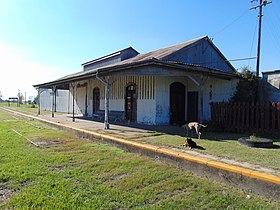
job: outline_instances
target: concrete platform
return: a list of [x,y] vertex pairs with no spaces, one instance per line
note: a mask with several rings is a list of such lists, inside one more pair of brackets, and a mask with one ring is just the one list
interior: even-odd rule
[[280,200],[280,177],[277,171],[267,168],[260,167],[252,164],[244,163],[240,163],[236,161],[216,157],[209,155],[200,154],[200,152],[183,150],[178,148],[171,148],[166,146],[162,147],[148,144],[139,143],[134,139],[152,136],[155,132],[164,132],[172,135],[172,133],[177,134],[184,133],[180,128],[171,126],[150,126],[130,124],[111,124],[109,130],[103,130],[104,126],[102,122],[98,122],[83,118],[80,116],[76,116],[74,123],[72,120],[71,115],[59,114],[53,118],[49,115],[34,116],[20,113],[6,108],[0,108],[2,109],[24,117],[32,118],[56,127],[73,133],[78,136],[91,139],[95,141],[100,141],[108,143],[126,150],[132,152],[144,155],[164,161],[168,163],[187,170],[198,175],[217,181],[226,183],[235,187],[276,199]]

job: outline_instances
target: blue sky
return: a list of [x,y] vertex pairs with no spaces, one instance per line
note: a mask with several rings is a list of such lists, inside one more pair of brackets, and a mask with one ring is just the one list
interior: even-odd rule
[[[240,1],[210,0],[177,0],[171,1],[161,0],[143,0],[139,1],[125,0],[112,1],[76,0],[0,0],[0,67],[1,71],[0,84],[0,90],[5,98],[16,95],[18,91],[27,92],[27,96],[37,94],[31,85],[56,79],[62,76],[82,70],[81,63],[127,47],[132,46],[141,53],[164,47],[206,35],[213,39],[214,43],[228,59],[254,57],[256,53],[257,31],[256,32],[258,10],[249,10],[249,8],[258,4],[245,0]],[[261,71],[280,69],[280,0],[274,0],[272,4],[264,7],[262,39]],[[247,65],[255,70],[255,60],[232,63],[237,69]]]

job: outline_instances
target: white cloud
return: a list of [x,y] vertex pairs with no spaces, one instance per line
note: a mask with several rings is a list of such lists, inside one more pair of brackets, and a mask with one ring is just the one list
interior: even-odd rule
[[48,66],[41,64],[33,59],[30,55],[32,54],[30,49],[22,48],[0,43],[0,90],[2,94],[4,99],[16,96],[19,89],[25,96],[25,91],[28,99],[29,96],[36,96],[37,92],[32,85],[50,81],[58,78],[61,72],[68,72],[58,67],[52,66]]

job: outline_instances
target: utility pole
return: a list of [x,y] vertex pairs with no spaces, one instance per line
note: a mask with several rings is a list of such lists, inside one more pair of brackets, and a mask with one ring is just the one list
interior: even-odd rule
[[[259,16],[258,33],[258,40],[257,51],[257,55],[256,72],[256,77],[259,78],[260,62],[260,52],[261,46],[260,48],[261,42],[261,35],[262,19],[262,15],[263,17],[262,12],[263,6],[267,6],[265,5],[272,3],[272,1],[269,1],[269,2],[265,0],[259,0],[259,4],[260,5],[255,6],[251,8],[250,9],[250,10],[259,8],[259,14],[258,18]],[[251,0],[251,4],[252,3],[256,1],[258,1],[258,0]]]

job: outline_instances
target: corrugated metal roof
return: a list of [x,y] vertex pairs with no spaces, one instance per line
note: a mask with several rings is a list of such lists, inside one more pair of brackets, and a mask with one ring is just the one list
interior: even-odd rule
[[229,78],[239,77],[236,73],[233,73],[225,72],[221,70],[215,69],[194,64],[188,64],[179,62],[165,61],[161,61],[154,58],[150,59],[148,59],[140,61],[136,61],[132,63],[125,64],[113,65],[109,67],[108,66],[97,69],[86,71],[82,71],[77,73],[71,74],[56,80],[49,82],[36,85],[32,85],[35,87],[39,87],[46,88],[56,85],[63,84],[89,78],[95,77],[97,73],[100,74],[105,74],[105,75],[113,71],[118,71],[126,69],[134,69],[132,68],[147,66],[152,65],[163,66],[171,68],[183,70],[194,73],[201,73],[214,76],[217,77],[230,79]]
[[160,60],[161,60],[165,57],[174,53],[200,40],[207,38],[207,36],[205,36],[191,40],[178,44],[167,47],[152,51],[146,53],[140,54],[132,58],[122,61],[122,63],[132,63],[138,61],[142,61],[154,58]]
[[83,79],[95,76],[97,72],[101,73],[106,71],[119,70],[123,68],[132,68],[136,66],[143,65],[153,64],[158,65],[164,65],[168,66],[172,65],[172,67],[176,68],[180,68],[197,71],[198,72],[208,72],[212,74],[219,75],[219,74],[225,76],[232,77],[236,76],[234,72],[232,73],[225,72],[221,70],[216,69],[202,66],[194,64],[184,63],[172,61],[164,61],[163,59],[167,56],[172,54],[201,40],[205,39],[210,40],[206,35],[202,37],[198,38],[185,42],[164,48],[141,54],[136,55],[135,57],[108,65],[107,66],[99,67],[86,71],[81,71],[73,74],[67,75],[51,82],[35,85],[33,87],[40,87],[40,85],[52,84],[56,84],[60,82],[76,81],[79,79]]

